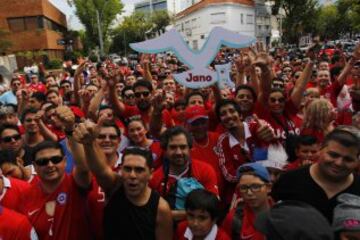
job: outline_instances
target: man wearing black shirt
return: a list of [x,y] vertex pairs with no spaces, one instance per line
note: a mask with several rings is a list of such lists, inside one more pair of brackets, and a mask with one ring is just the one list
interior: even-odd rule
[[353,133],[349,131],[341,129],[336,129],[328,134],[323,142],[318,161],[313,165],[283,174],[273,188],[272,194],[275,200],[297,200],[305,202],[313,206],[323,214],[327,218],[329,222],[332,222],[333,210],[338,203],[336,199],[338,195],[345,193],[349,193],[360,196],[360,177],[353,173],[358,169],[360,163],[359,156],[360,151],[359,138]]

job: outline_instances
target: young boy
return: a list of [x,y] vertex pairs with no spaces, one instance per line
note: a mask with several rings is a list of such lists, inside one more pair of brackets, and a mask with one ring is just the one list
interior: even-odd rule
[[289,163],[285,168],[287,170],[293,170],[301,167],[305,165],[308,165],[314,163],[317,159],[320,148],[320,145],[315,137],[308,135],[303,135],[298,137],[297,144],[295,151],[295,152],[297,159],[293,162]]
[[238,179],[237,189],[243,199],[243,203],[238,205],[238,206],[230,211],[223,222],[223,227],[226,233],[234,239],[245,240],[263,240],[265,239],[263,235],[255,229],[254,224],[257,215],[263,211],[269,210],[272,205],[268,196],[271,190],[271,181],[269,172],[265,167],[258,163],[248,163],[240,166],[237,171]]
[[187,221],[182,222],[178,225],[176,235],[176,239],[181,240],[230,240],[229,236],[220,228],[216,224],[219,214],[219,201],[215,194],[203,189],[198,189],[192,191],[186,198],[185,206]]

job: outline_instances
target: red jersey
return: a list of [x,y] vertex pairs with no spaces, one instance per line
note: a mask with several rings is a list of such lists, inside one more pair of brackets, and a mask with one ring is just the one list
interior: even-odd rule
[[[254,226],[255,221],[256,217],[253,211],[248,207],[244,206],[242,215],[243,215],[241,227],[240,236],[236,239],[243,240],[265,240],[265,239],[264,235],[256,230]],[[229,236],[233,236],[232,230],[233,222],[237,208],[233,208],[227,215],[224,221],[223,222],[222,226],[224,230]]]
[[[231,239],[225,231],[221,228],[217,226],[215,228],[213,227],[207,237],[207,239],[210,238],[216,240],[229,240]],[[180,240],[188,240],[193,238],[188,238],[185,236],[187,231],[191,231],[192,230],[188,229],[188,225],[187,221],[184,221],[179,224],[178,224],[175,236],[175,239]],[[210,235],[215,235],[215,238],[212,237],[214,236],[208,236]]]
[[70,240],[85,239],[83,240],[92,239],[89,229],[88,222],[86,215],[86,203],[88,192],[85,190],[78,187],[72,175],[65,174],[64,178],[56,190],[52,193],[48,194],[43,192],[40,183],[32,186],[27,191],[23,192],[23,197],[21,205],[21,212],[27,216],[34,227],[40,239],[45,240],[49,239],[54,240],[61,240],[65,239]]
[[206,163],[213,167],[217,176],[219,190],[221,193],[221,191],[223,187],[224,178],[223,178],[219,164],[219,160],[217,155],[215,152],[215,147],[216,147],[219,136],[219,134],[215,132],[208,132],[208,141],[204,143],[198,144],[198,143],[194,141],[193,146],[191,150],[191,155],[193,158]]
[[30,188],[30,184],[24,181],[14,178],[9,178],[2,176],[4,188],[0,196],[0,204],[5,207],[16,211],[19,211],[20,209],[22,198],[23,193]]
[[95,239],[99,240],[104,239],[103,230],[103,214],[105,203],[105,194],[94,178],[93,180],[93,184],[92,189],[89,194],[88,197],[88,210],[91,217],[90,220],[91,230],[95,237]]
[[276,116],[272,114],[268,108],[265,108],[261,103],[257,103],[255,108],[255,112],[260,119],[263,119],[270,124],[273,128],[275,132],[275,137],[283,143],[286,139],[286,127],[289,133],[299,135],[300,133],[300,128],[302,124],[302,120],[297,116],[298,110],[291,100],[288,100],[285,105],[285,108],[283,114],[277,114]]
[[[138,108],[137,106],[130,106],[125,104],[125,110],[123,114],[122,114],[125,119],[127,119],[133,116],[137,116],[135,115],[141,116],[142,119],[146,126],[148,127],[150,123],[151,117],[147,112],[141,112]],[[165,109],[162,113],[162,120],[164,125],[168,128],[169,128],[175,125],[174,124],[171,115],[169,111]]]
[[0,239],[5,240],[38,240],[37,235],[26,216],[4,207],[0,206]]
[[189,175],[194,178],[200,183],[202,184],[205,189],[217,195],[218,195],[218,189],[216,173],[211,166],[203,162],[197,160],[191,159],[191,175],[189,172],[189,168],[186,169],[184,173],[181,174],[181,176],[173,176],[169,174],[167,185],[165,189],[165,193],[163,192],[164,172],[163,166],[157,169],[153,174],[152,178],[149,183],[149,186],[163,196],[169,192],[171,186],[176,182],[179,177],[183,176],[187,176]]
[[27,86],[27,90],[28,89],[32,92],[40,92],[45,93],[46,91],[46,86],[44,84],[40,83],[35,84],[31,83],[29,84],[27,84],[26,88]]
[[344,86],[340,85],[338,81],[335,81],[329,85],[324,89],[320,89],[319,87],[320,95],[321,96],[322,96],[329,100],[333,105],[335,108],[337,105],[337,98],[341,91],[343,87]]

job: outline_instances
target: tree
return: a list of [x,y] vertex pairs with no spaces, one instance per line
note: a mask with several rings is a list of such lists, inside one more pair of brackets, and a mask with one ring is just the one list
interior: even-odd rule
[[2,29],[0,29],[0,54],[2,54],[6,53],[6,52],[12,45],[12,43],[10,41],[6,40],[6,36],[8,32]]
[[336,3],[337,9],[339,13],[339,21],[341,21],[341,28],[338,30],[342,33],[348,33],[352,34],[355,31],[360,31],[360,5],[358,0],[338,0]]
[[89,44],[88,47],[92,48],[99,45],[97,15],[98,10],[100,17],[100,22],[105,46],[109,44],[108,35],[109,37],[109,30],[112,23],[115,19],[118,14],[122,13],[123,5],[119,0],[72,0],[67,2],[74,5],[76,9],[76,14],[84,26],[86,30],[85,34],[87,41],[85,41]]
[[283,23],[284,37],[283,41],[287,43],[293,44],[297,44],[300,37],[305,33],[314,33],[317,31],[314,27],[316,24],[318,13],[318,0],[276,0],[272,10],[274,15],[276,15],[281,7],[285,13],[285,18]]
[[339,37],[341,27],[340,16],[337,8],[336,5],[332,4],[330,5],[323,6],[320,8],[319,15],[317,25],[316,27],[318,31],[318,33],[322,39],[335,39]]
[[131,16],[124,17],[123,22],[112,31],[112,37],[113,41],[109,51],[113,52],[117,52],[123,54],[130,50],[128,46],[130,43],[142,41],[146,39],[146,33],[152,28],[152,24],[148,21],[147,17],[144,13],[140,12],[134,12]]
[[153,32],[159,34],[164,33],[166,28],[170,23],[171,19],[167,11],[165,10],[161,10],[159,11],[155,11],[151,17],[150,16],[150,20],[154,27],[152,28]]

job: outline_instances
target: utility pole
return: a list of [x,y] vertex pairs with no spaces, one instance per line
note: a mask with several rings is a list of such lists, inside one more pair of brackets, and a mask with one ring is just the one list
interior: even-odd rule
[[149,1],[150,7],[150,16],[152,16],[153,12],[153,4],[152,0]]

